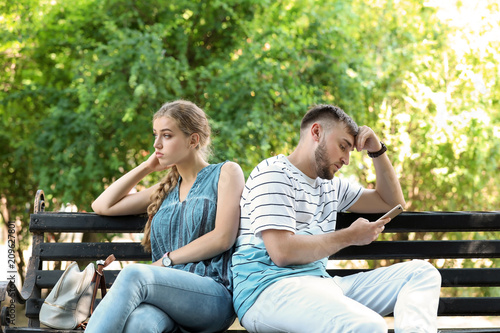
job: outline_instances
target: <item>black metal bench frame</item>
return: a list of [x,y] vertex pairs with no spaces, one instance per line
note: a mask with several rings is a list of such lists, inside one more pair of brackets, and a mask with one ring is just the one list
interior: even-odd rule
[[[106,217],[91,213],[74,213],[44,212],[42,191],[35,202],[35,212],[31,215],[30,228],[33,237],[32,250],[23,287],[20,292],[12,282],[0,282],[0,301],[4,301],[7,294],[20,304],[26,304],[26,315],[29,327],[23,328],[9,326],[9,304],[2,304],[2,311],[0,332],[71,332],[40,327],[38,316],[43,299],[43,290],[53,288],[63,271],[42,270],[44,261],[92,261],[105,258],[112,252],[118,261],[150,261],[150,254],[144,252],[142,246],[137,242],[58,243],[46,242],[46,233],[140,233],[146,220],[145,216]],[[492,239],[470,240],[421,240],[399,241],[377,241],[367,246],[346,248],[330,258],[332,260],[352,260],[357,259],[372,260],[395,259],[401,260],[422,259],[500,258],[500,242],[493,235]],[[500,232],[500,211],[496,212],[404,212],[388,224],[384,232],[391,233],[452,232]],[[440,298],[439,316],[500,316],[500,297],[444,297]],[[452,268],[439,270],[442,276],[442,287],[500,287],[500,268]],[[373,221],[382,214],[354,214],[344,213],[338,215],[337,228],[344,228],[361,216]],[[500,328],[483,328],[465,327],[439,330],[445,332],[500,332]],[[108,289],[114,281],[119,271],[115,270],[104,270]],[[332,275],[346,275],[365,270],[351,269],[333,269],[328,271]]]

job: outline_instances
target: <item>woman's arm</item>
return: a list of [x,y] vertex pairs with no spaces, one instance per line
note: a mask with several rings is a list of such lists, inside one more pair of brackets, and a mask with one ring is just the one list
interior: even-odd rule
[[[188,244],[174,251],[170,252],[169,256],[173,264],[183,264],[191,262],[196,262],[214,257],[224,252],[232,247],[236,239],[239,226],[240,212],[240,208],[239,204],[244,185],[244,175],[239,165],[232,162],[227,162],[222,166],[218,186],[218,195],[215,228],[211,231]],[[162,266],[161,259],[152,264]]]
[[143,191],[130,194],[131,189],[135,186],[147,175],[155,171],[165,170],[167,168],[160,166],[154,153],[147,160],[120,178],[108,187],[92,204],[92,208],[97,214],[104,215],[128,215],[145,213],[150,202],[150,198],[159,185],[157,184]]

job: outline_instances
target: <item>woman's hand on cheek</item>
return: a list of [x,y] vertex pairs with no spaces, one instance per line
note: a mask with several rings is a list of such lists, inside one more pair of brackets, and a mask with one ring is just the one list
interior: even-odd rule
[[148,160],[147,160],[144,162],[148,168],[149,170],[150,168],[151,172],[162,171],[166,170],[172,167],[174,165],[167,165],[167,166],[160,164],[160,160],[159,162],[157,155],[156,157],[156,152],[155,152],[149,156]]

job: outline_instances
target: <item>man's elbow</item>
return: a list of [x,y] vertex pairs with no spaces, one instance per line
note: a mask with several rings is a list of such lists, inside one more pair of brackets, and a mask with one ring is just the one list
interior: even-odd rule
[[271,254],[269,254],[271,259],[276,266],[281,267],[285,267],[290,265],[293,264],[291,259],[290,256],[286,255],[285,253],[281,252],[278,251],[278,252]]
[[406,208],[406,202],[404,198],[401,198],[399,204],[402,204],[400,205],[404,208]]

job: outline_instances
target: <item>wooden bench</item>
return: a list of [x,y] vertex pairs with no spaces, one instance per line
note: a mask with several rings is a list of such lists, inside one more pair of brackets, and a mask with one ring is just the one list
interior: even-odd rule
[[[43,298],[47,291],[54,286],[63,270],[43,270],[43,262],[62,261],[92,261],[105,258],[113,253],[118,261],[150,261],[150,254],[144,252],[139,242],[111,242],[64,243],[48,242],[47,237],[52,233],[104,233],[111,234],[140,233],[146,220],[145,216],[104,217],[91,213],[75,213],[43,212],[43,192],[36,201],[35,208],[36,212],[31,215],[30,230],[33,236],[32,255],[29,262],[23,287],[19,292],[13,283],[0,282],[0,301],[4,300],[7,293],[17,302],[26,305],[25,315],[28,319],[28,327],[22,328],[9,326],[9,303],[2,305],[2,332],[72,332],[41,328],[38,317]],[[377,241],[367,246],[347,248],[330,258],[334,260],[374,260],[378,261],[392,259],[400,260],[421,259],[488,259],[500,257],[500,240],[496,240],[500,226],[500,212],[404,212],[387,225],[385,232],[399,234],[399,239],[412,239],[413,235],[422,235],[422,233],[440,233],[444,240],[415,240]],[[500,316],[500,297],[442,297],[440,301],[439,316]],[[447,268],[441,269],[443,289],[451,287],[500,287],[500,268]],[[443,332],[500,332],[500,328],[483,328],[466,327],[458,329],[442,329]],[[346,227],[361,215],[347,213],[338,215],[338,228]],[[456,234],[465,232],[480,236],[478,240],[451,240]],[[113,282],[120,270],[105,269],[105,274],[108,289]],[[331,275],[345,275],[363,271],[358,269],[339,269],[328,270]],[[364,215],[372,221],[382,214]],[[231,332],[244,332],[238,329]]]

